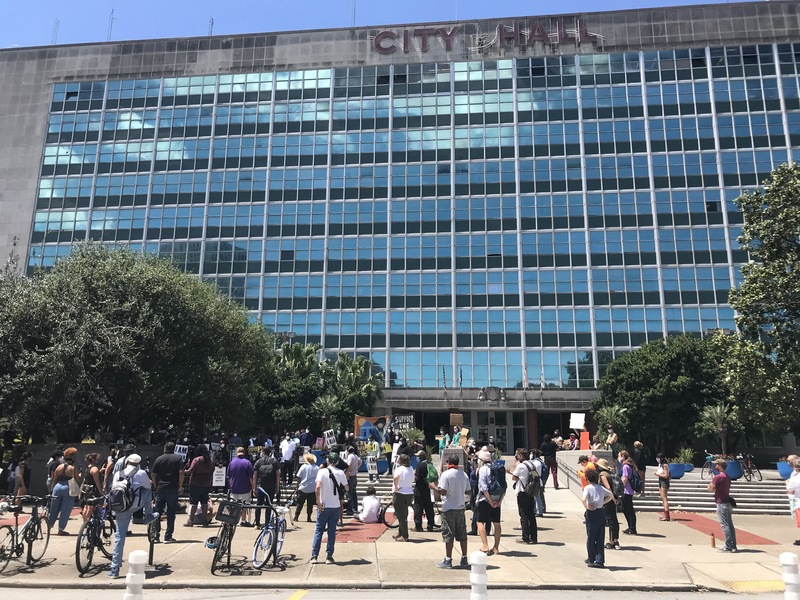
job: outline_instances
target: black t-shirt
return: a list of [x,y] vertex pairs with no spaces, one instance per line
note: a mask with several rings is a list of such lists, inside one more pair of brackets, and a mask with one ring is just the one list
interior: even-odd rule
[[[258,459],[254,465],[254,473],[256,474],[258,485],[268,492],[272,496],[276,486],[276,478],[279,477],[281,463],[273,456],[263,456]],[[272,472],[266,475],[261,475],[260,470],[261,466],[272,464]]]
[[547,460],[554,459],[559,446],[555,442],[551,440],[550,442],[543,442],[540,447],[540,451],[542,454],[544,459]]
[[427,461],[421,459],[415,469],[415,485],[417,489],[426,489],[428,484],[427,479]]
[[184,469],[184,462],[181,456],[173,453],[168,454],[163,454],[156,459],[151,468],[151,474],[157,475],[158,479],[158,484],[157,489],[178,489],[180,471]]

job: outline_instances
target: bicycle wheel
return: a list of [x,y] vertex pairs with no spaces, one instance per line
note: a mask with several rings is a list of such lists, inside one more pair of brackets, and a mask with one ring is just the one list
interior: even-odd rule
[[714,478],[713,477],[712,465],[710,461],[706,461],[702,467],[700,475],[702,480]]
[[268,562],[272,552],[274,533],[273,528],[268,526],[260,533],[255,542],[253,550],[253,565],[257,568],[263,568]]
[[26,532],[25,538],[28,545],[28,550],[27,563],[29,565],[42,559],[48,546],[50,537],[50,530],[49,521],[40,515],[36,520],[30,524]]
[[97,546],[107,559],[111,559],[113,554],[113,548],[115,539],[116,525],[114,518],[109,514],[107,514],[102,524],[102,526],[98,540]]
[[751,463],[751,467],[752,473],[755,477],[757,481],[762,481],[762,475],[758,467],[753,463]]
[[753,473],[749,465],[745,462],[743,462],[742,465],[742,469],[744,478],[749,482],[752,479]]
[[223,525],[219,534],[217,544],[212,561],[211,570],[212,575],[216,570],[219,563],[227,552],[230,541],[230,526],[226,525]]
[[91,566],[96,541],[97,533],[95,524],[91,520],[84,522],[79,531],[76,541],[76,550],[75,554],[76,566],[80,574],[84,574],[88,572]]
[[395,515],[394,510],[393,503],[390,502],[386,507],[381,509],[380,520],[382,522],[389,528],[395,528],[399,527],[399,521]]
[[6,525],[1,527],[0,528],[0,572],[2,572],[6,567],[15,553],[14,534],[14,529],[10,526]]
[[160,521],[160,515],[159,518],[155,519],[148,524],[147,533],[149,543],[155,543],[160,537],[161,524]]
[[282,518],[278,521],[275,548],[275,558],[277,559],[281,552],[285,537],[286,529],[287,525],[285,520]]

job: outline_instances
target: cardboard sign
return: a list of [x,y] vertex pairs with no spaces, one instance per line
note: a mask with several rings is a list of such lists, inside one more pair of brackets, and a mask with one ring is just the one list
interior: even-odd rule
[[218,451],[221,445],[217,442],[211,442],[210,445],[210,451],[212,454]]
[[370,475],[378,475],[377,466],[377,460],[375,456],[370,455],[366,457],[367,459],[367,470]]
[[396,464],[397,455],[400,444],[395,442],[392,446],[392,464]]
[[181,456],[184,462],[187,460],[188,450],[188,446],[186,445],[178,445],[176,444],[174,452],[178,455]]
[[459,442],[459,446],[462,448],[466,448],[467,446],[469,433],[469,429],[467,428],[462,428],[460,434]]
[[462,428],[464,424],[464,417],[462,413],[450,413],[449,419],[450,423],[450,427],[448,431],[452,431],[454,427]]
[[464,471],[467,458],[466,452],[462,448],[453,447],[444,449],[441,456],[440,471],[444,471],[447,467],[447,459],[452,455],[458,456],[459,462],[458,467],[460,471]]
[[585,413],[570,413],[570,420],[569,429],[574,430],[583,430],[585,427]]
[[328,449],[333,448],[336,444],[336,438],[334,430],[330,429],[323,432],[323,435],[325,439],[325,444]]
[[367,455],[367,453],[366,442],[362,440],[356,440],[356,445],[355,445],[357,452],[360,457],[363,457]]
[[324,438],[322,437],[318,437],[316,438],[315,447],[318,448],[323,448],[325,443]]
[[224,467],[215,467],[212,479],[212,487],[225,487],[225,481],[226,471]]

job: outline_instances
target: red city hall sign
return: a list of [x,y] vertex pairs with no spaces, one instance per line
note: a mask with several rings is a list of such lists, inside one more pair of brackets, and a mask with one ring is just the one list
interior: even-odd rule
[[[588,32],[582,18],[575,18],[575,27],[568,29],[563,18],[551,20],[556,26],[554,31],[548,32],[543,20],[516,22],[511,26],[501,24],[497,26],[494,37],[484,34],[472,34],[473,44],[477,49],[485,50],[494,46],[511,46],[521,48],[531,46],[538,42],[548,45],[570,42],[576,43],[600,40],[600,35]],[[439,41],[443,43],[446,51],[451,51],[455,40],[461,33],[461,26],[454,26],[448,30],[446,27],[405,29],[398,33],[390,30],[381,31],[375,36],[373,44],[376,51],[386,55],[394,53],[401,49],[405,54],[417,49],[426,53],[431,46]]]

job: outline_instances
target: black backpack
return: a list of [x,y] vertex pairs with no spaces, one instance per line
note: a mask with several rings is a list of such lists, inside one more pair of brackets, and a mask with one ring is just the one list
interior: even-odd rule
[[535,498],[539,496],[541,491],[541,478],[538,472],[529,461],[524,461],[523,463],[528,470],[528,479],[523,491],[529,497]]
[[507,488],[505,464],[504,460],[495,460],[489,464],[490,474],[490,481],[488,487],[489,494],[494,497],[499,497],[505,494]]
[[259,463],[258,472],[259,480],[262,481],[267,480],[275,471],[275,465],[277,462],[277,458],[271,456],[260,459]]

